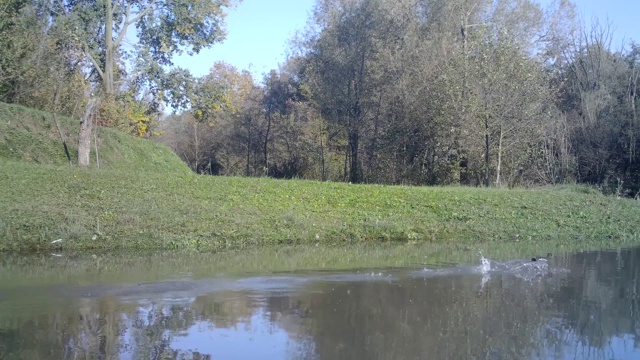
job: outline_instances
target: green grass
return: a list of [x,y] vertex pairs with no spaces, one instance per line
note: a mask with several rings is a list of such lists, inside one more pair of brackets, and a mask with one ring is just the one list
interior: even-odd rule
[[631,243],[638,240],[640,209],[638,202],[582,192],[579,188],[516,190],[374,186],[292,180],[286,181],[261,178],[239,178],[168,174],[160,172],[126,172],[115,170],[84,170],[59,166],[35,165],[23,162],[3,161],[0,168],[0,250],[32,250],[49,249],[51,240],[62,239],[62,247],[69,249],[106,249],[129,248],[192,249],[208,250],[245,248],[257,245],[308,244],[411,243],[452,243],[469,245],[483,243],[532,243],[545,242],[557,244],[597,242],[615,240]]
[[[44,112],[15,105],[0,103],[0,161],[12,160],[45,165],[69,165],[60,137],[52,115]],[[136,139],[126,134],[109,128],[98,128],[97,132],[99,165],[100,169],[111,170],[154,172],[163,172],[169,174],[186,174],[190,172],[186,165],[166,147],[151,141]],[[77,153],[79,121],[66,117],[58,116],[58,121],[69,150],[73,164],[77,163]],[[96,167],[96,159],[92,144],[91,167]]]
[[[354,245],[387,243],[452,245],[473,248],[480,245],[511,244],[524,248],[541,245],[594,247],[602,243],[638,244],[640,209],[638,201],[605,197],[585,187],[571,186],[510,190],[449,187],[401,187],[254,178],[209,177],[193,175],[166,147],[107,129],[99,129],[101,168],[80,169],[68,166],[55,127],[46,114],[25,108],[0,104],[0,251],[35,251],[62,248],[66,250],[83,249],[105,250],[126,249],[193,249],[200,250],[245,249],[257,246],[295,244]],[[71,143],[76,128],[72,119],[62,119]],[[63,240],[52,245],[52,240]]]

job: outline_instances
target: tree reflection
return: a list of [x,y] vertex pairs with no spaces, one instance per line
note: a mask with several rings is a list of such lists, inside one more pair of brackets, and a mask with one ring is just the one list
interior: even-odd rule
[[[384,359],[399,358],[511,358],[527,357],[535,343],[533,335],[543,320],[539,315],[545,303],[521,292],[503,291],[511,285],[508,281],[492,281],[483,292],[478,292],[480,276],[460,276],[418,280],[407,283],[365,282],[327,285],[322,294],[304,295],[293,312],[306,315],[302,324],[315,341],[315,352],[322,359],[380,358]],[[269,304],[270,313],[286,311],[273,302]],[[519,311],[504,311],[511,306]]]
[[[156,294],[150,299],[114,296],[58,298],[42,291],[36,303],[31,302],[33,292],[0,302],[0,358],[59,359],[83,358],[90,359],[216,359],[215,350],[228,345],[230,352],[277,339],[285,344],[278,354],[282,357],[327,359],[466,358],[514,359],[579,357],[584,358],[616,357],[638,350],[639,324],[638,283],[640,249],[580,254],[554,259],[553,267],[568,269],[549,278],[526,281],[507,274],[482,277],[478,274],[460,274],[436,277],[407,276],[401,279],[374,279],[337,282],[325,280],[310,281],[293,290],[228,290],[175,298]],[[249,340],[242,340],[241,335],[250,334]]]
[[[563,258],[560,265],[569,269],[567,278],[556,291],[550,294],[556,305],[557,320],[551,330],[555,336],[553,346],[556,351],[571,352],[586,352],[596,357],[611,357],[612,353],[639,348],[638,340],[640,333],[638,290],[640,267],[640,249],[619,251],[604,251],[579,254]],[[567,338],[573,339],[573,343],[568,345]]]

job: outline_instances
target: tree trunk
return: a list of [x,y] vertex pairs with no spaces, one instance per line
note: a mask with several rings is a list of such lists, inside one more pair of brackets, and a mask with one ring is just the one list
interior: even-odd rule
[[488,187],[490,186],[490,167],[489,160],[490,162],[489,147],[489,130],[488,119],[489,118],[485,117],[485,186]]
[[268,144],[271,126],[272,121],[272,117],[271,113],[267,113],[267,127],[264,140],[263,149],[264,163],[266,175],[268,175],[269,170],[268,159]]
[[94,147],[96,163],[96,167],[99,169],[100,167],[99,156],[97,138],[97,127],[95,127],[93,132],[94,142]]
[[501,160],[502,146],[503,134],[502,127],[500,127],[500,132],[498,148],[497,169],[496,182],[496,186],[500,188],[501,182],[501,177],[500,179],[501,173]]
[[113,25],[113,15],[112,0],[106,0],[105,35],[105,68],[103,81],[104,90],[108,98],[114,94],[114,81],[113,77],[114,69],[114,58]]
[[355,130],[351,130],[349,134],[349,138],[350,160],[350,172],[349,181],[354,184],[360,182],[359,166],[358,161],[359,133]]
[[374,126],[372,138],[368,149],[367,160],[367,178],[370,182],[370,175],[368,175],[372,173],[375,166],[376,158],[376,153],[378,137],[379,133],[380,123],[381,101],[382,95],[380,95],[377,102],[377,107],[376,114],[374,118]]
[[635,161],[636,149],[636,141],[635,130],[637,119],[637,110],[635,104],[635,95],[631,97],[632,117],[632,123],[630,129],[630,146],[629,144],[630,152],[629,159],[630,165]]
[[251,134],[250,129],[248,124],[247,126],[248,130],[247,131],[247,140],[246,147],[247,145],[246,152],[246,176],[249,177],[251,173],[250,172],[250,165],[251,145]]
[[68,148],[62,131],[58,122],[56,112],[58,108],[59,98],[59,86],[56,86],[56,88],[54,98],[54,107],[52,115],[60,137],[61,141],[62,142],[64,151],[69,163],[69,166],[72,166],[72,162]]
[[194,122],[194,153],[195,161],[194,172],[198,173],[199,159],[199,142],[198,131],[199,133],[198,125],[198,121]]
[[90,160],[90,150],[93,121],[95,111],[99,103],[99,99],[95,97],[89,99],[83,116],[81,120],[79,136],[78,153],[78,165],[81,167],[85,167],[89,166]]
[[324,148],[322,136],[321,134],[320,141],[320,146],[321,164],[321,168],[322,172],[321,175],[322,181],[326,181],[326,174],[325,161]]
[[350,151],[347,145],[347,148],[345,148],[345,153],[343,171],[343,181],[347,181],[348,178],[347,174],[349,155]]
[[64,136],[57,119],[57,117],[55,111],[52,115],[60,137],[61,141],[62,142],[64,151],[67,158],[70,166],[72,166],[72,161],[70,155]]

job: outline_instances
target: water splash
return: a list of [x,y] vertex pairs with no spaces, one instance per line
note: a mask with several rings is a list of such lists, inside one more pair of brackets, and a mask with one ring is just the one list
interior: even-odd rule
[[482,255],[482,252],[479,252],[481,263],[481,264],[478,269],[483,274],[488,274],[491,270],[491,264],[490,260],[489,260]]
[[526,281],[531,281],[538,280],[552,276],[555,273],[561,273],[564,269],[552,267],[549,261],[537,261],[533,262],[529,259],[516,259],[503,262],[491,260],[483,256],[482,252],[479,252],[480,261],[479,265],[462,264],[451,268],[435,269],[424,268],[417,276],[425,277],[440,276],[447,276],[459,274],[472,274],[474,273],[483,275],[483,283],[487,283],[492,275],[511,275]]

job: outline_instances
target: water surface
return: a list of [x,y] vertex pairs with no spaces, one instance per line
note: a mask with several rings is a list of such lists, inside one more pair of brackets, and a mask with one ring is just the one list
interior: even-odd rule
[[[0,359],[407,359],[640,359],[637,341],[640,330],[640,305],[638,299],[640,248],[569,254],[557,254],[548,261],[531,262],[528,258],[493,260],[474,254],[468,262],[442,262],[399,267],[361,268],[355,270],[253,271],[245,273],[217,271],[208,274],[194,271],[195,261],[205,261],[207,257],[200,256],[177,267],[172,262],[147,264],[148,274],[141,275],[143,265],[127,276],[112,258],[109,266],[99,265],[100,258],[89,255],[71,257],[49,255],[32,258],[5,260],[0,278]],[[88,271],[69,272],[70,263]]]

